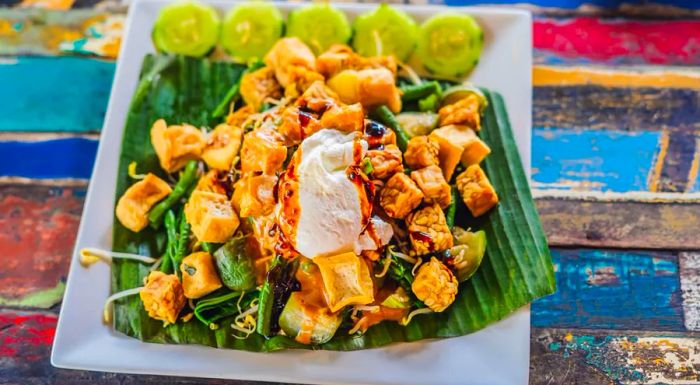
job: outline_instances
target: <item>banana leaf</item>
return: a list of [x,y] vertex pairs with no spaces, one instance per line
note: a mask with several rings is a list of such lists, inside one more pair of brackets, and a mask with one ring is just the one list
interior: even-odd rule
[[[488,243],[487,252],[479,269],[471,279],[462,284],[454,304],[445,312],[417,316],[406,328],[394,322],[385,322],[372,327],[363,335],[349,335],[340,331],[330,342],[314,347],[301,345],[287,337],[279,336],[267,339],[255,333],[246,339],[236,339],[230,326],[232,319],[224,319],[217,330],[211,330],[200,322],[192,321],[163,327],[162,322],[149,318],[137,295],[116,302],[114,310],[114,327],[120,332],[147,342],[208,345],[213,347],[257,351],[271,351],[289,348],[306,348],[340,350],[354,350],[378,347],[392,343],[432,338],[461,336],[481,329],[499,320],[535,299],[555,292],[555,282],[549,249],[534,205],[513,136],[503,100],[497,93],[484,91],[489,101],[480,135],[493,151],[483,165],[501,200],[500,204],[488,214],[474,220],[462,206],[458,211],[456,225],[486,230]],[[172,124],[185,122],[200,126],[214,126],[210,114],[245,68],[235,64],[171,56],[148,56],[144,59],[140,83],[127,120],[122,146],[115,201],[131,183],[127,174],[128,163],[138,161],[138,173],[149,171],[162,175],[148,135],[154,120],[161,118]],[[113,250],[158,256],[164,252],[164,235],[150,228],[138,233],[131,232],[115,220],[113,234]],[[114,261],[112,273],[112,288],[114,292],[141,286],[149,267],[133,261]]]

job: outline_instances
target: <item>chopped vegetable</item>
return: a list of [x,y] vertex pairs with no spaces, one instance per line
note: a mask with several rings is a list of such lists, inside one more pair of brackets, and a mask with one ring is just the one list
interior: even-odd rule
[[364,56],[395,55],[398,60],[406,61],[415,48],[417,36],[417,24],[408,14],[387,4],[381,4],[375,10],[362,14],[355,18],[353,26],[355,31],[352,43],[355,50],[360,54]]
[[208,326],[226,317],[234,315],[238,312],[239,306],[238,300],[241,300],[242,292],[229,292],[220,290],[198,301],[194,309],[195,317],[203,323]]
[[158,228],[163,217],[169,209],[179,202],[182,197],[195,185],[198,175],[198,162],[194,161],[188,162],[177,183],[168,196],[151,210],[148,215],[148,219],[152,227]]
[[420,112],[434,112],[438,110],[439,104],[439,98],[437,94],[432,94],[419,100],[418,104]]
[[454,226],[455,218],[457,207],[457,203],[460,198],[458,190],[456,186],[451,186],[451,200],[450,204],[445,211],[446,222],[449,229],[452,230]]
[[468,280],[476,271],[479,267],[485,253],[487,242],[486,237],[486,233],[482,230],[475,232],[466,231],[462,229],[455,228],[454,232],[455,244],[450,250],[451,258],[451,263],[456,271],[457,279],[461,282]]
[[431,95],[437,95],[438,98],[442,94],[442,89],[438,81],[430,81],[419,84],[404,86],[400,88],[402,92],[402,101],[405,102],[421,99]]
[[340,44],[345,43],[350,39],[352,32],[350,25],[344,13],[325,3],[317,3],[302,7],[292,12],[289,16],[286,35],[299,38],[311,48],[316,54],[320,54],[334,44]]
[[411,298],[406,292],[403,287],[399,287],[383,301],[382,301],[381,305],[386,307],[399,309],[403,309],[410,308],[411,304]]
[[459,13],[443,13],[431,17],[420,26],[417,48],[417,54],[426,68],[438,75],[449,77],[459,77],[465,75],[477,65],[480,56],[483,43],[483,32],[473,17]]
[[411,138],[417,136],[428,135],[438,124],[438,115],[430,112],[403,112],[395,116],[399,124]]
[[292,292],[300,291],[300,285],[295,277],[295,273],[298,266],[298,262],[290,262],[279,256],[277,256],[268,271],[266,279],[260,294],[259,308],[257,322],[257,332],[263,336],[268,337],[279,330],[279,317]]
[[274,4],[258,1],[239,4],[230,10],[224,18],[220,40],[223,48],[236,60],[242,62],[247,62],[254,58],[261,59],[282,35],[284,23],[282,15]]
[[375,112],[379,121],[393,130],[396,135],[396,143],[399,148],[403,152],[405,152],[407,147],[408,142],[410,139],[409,135],[404,131],[394,115],[389,108],[383,105],[377,108]]
[[182,283],[185,295],[188,298],[195,299],[200,298],[222,287],[221,281],[214,266],[214,261],[212,256],[207,252],[196,252],[189,255],[183,259],[180,268],[182,279]]
[[233,238],[215,252],[214,256],[219,274],[224,285],[230,289],[236,291],[245,291],[249,290],[255,286],[255,274],[252,257],[248,245],[250,237],[241,235]]
[[198,57],[204,56],[212,50],[218,40],[220,31],[220,20],[215,8],[193,1],[171,3],[162,8],[155,22],[152,36],[154,44],[158,50],[167,53]]
[[327,308],[321,308],[305,304],[300,292],[294,292],[290,296],[286,304],[279,317],[279,323],[282,330],[289,336],[294,338],[298,342],[306,344],[321,344],[326,342],[331,339],[340,325],[342,320],[340,313],[333,313]]

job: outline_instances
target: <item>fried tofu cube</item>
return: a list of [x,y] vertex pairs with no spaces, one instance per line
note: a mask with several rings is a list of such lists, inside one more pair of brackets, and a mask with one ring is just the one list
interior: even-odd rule
[[468,166],[481,163],[481,161],[489,155],[491,151],[490,147],[477,136],[474,133],[474,138],[468,142],[465,146],[462,154],[461,161],[464,166]]
[[241,217],[269,215],[273,211],[275,204],[274,189],[279,177],[272,175],[249,175],[241,185],[242,189],[239,202],[239,214]]
[[132,231],[138,232],[148,225],[148,213],[153,206],[172,192],[172,188],[163,180],[150,172],[145,178],[129,187],[118,201],[115,212],[117,217],[122,225]]
[[319,268],[325,289],[326,301],[332,312],[336,312],[349,305],[363,305],[368,304],[374,301],[374,293],[373,284],[367,264],[353,252],[349,252],[338,255],[314,258],[313,260]]
[[322,79],[313,82],[302,94],[295,104],[298,106],[316,113],[322,113],[331,107],[337,105],[339,102],[339,98],[337,94],[324,83],[323,79]]
[[452,104],[443,107],[438,111],[440,126],[448,125],[452,124],[465,125],[477,131],[481,129],[480,122],[480,105],[479,98],[473,94]]
[[182,286],[176,275],[168,275],[159,271],[153,271],[148,276],[144,287],[139,294],[145,309],[150,317],[154,319],[163,321],[168,324],[174,324],[177,320],[178,315],[185,305],[186,300]]
[[389,179],[380,191],[380,204],[386,213],[391,217],[400,219],[404,218],[414,209],[419,206],[424,197],[422,192],[408,175],[401,173],[396,173]]
[[364,126],[364,110],[360,102],[345,106],[333,106],[322,115],[320,123],[322,128],[333,128],[345,132],[362,131]]
[[259,111],[267,98],[278,99],[282,98],[282,90],[279,84],[275,78],[275,71],[270,67],[263,67],[253,72],[247,73],[241,78],[240,89],[240,93],[245,103],[251,106],[254,111]]
[[460,125],[448,125],[433,131],[433,135],[442,139],[443,142],[448,142],[462,148],[460,160],[463,165],[467,166],[480,163],[491,151],[489,147],[477,135],[475,131],[466,126]]
[[252,106],[247,105],[238,109],[228,114],[226,118],[226,123],[230,126],[244,128],[243,125],[249,118],[254,113],[258,110],[254,110]]
[[209,134],[201,157],[211,169],[222,170],[226,171],[230,170],[233,160],[237,156],[241,146],[243,132],[242,128],[223,123],[216,126],[214,130]]
[[432,204],[424,207],[408,215],[406,221],[410,239],[414,250],[417,255],[427,254],[432,252],[445,250],[453,247],[453,237],[447,224],[443,211],[438,204]]
[[395,84],[394,74],[389,70],[385,68],[370,68],[357,71],[351,69],[342,71],[328,80],[327,85],[338,94],[342,102],[348,104],[353,104],[359,102],[365,107],[373,107],[383,105],[387,105],[389,109],[396,113],[400,112],[402,104],[400,91]]
[[483,170],[480,166],[475,164],[470,166],[463,172],[456,177],[456,184],[459,191],[465,204],[475,218],[487,212],[496,205],[499,201],[497,194]]
[[455,137],[451,135],[453,132],[453,126],[446,126],[435,130],[430,133],[429,137],[439,144],[438,158],[440,167],[442,170],[446,180],[450,180],[456,167],[460,162],[464,148],[464,143],[459,141],[455,141]]
[[185,297],[192,299],[198,299],[222,287],[222,283],[214,264],[213,257],[207,252],[196,252],[189,255],[183,259],[180,268],[182,279],[182,283]]
[[167,126],[165,120],[159,119],[153,125],[150,132],[151,142],[158,157],[161,167],[168,172],[173,172],[178,170],[185,166],[188,161],[199,158],[205,145],[204,135],[201,130],[188,124],[180,125]]
[[286,37],[278,40],[266,55],[264,59],[266,65],[274,70],[278,82],[285,88],[293,82],[295,68],[300,67],[307,70],[316,71],[316,60],[312,51],[299,39],[295,37]]
[[185,214],[187,222],[191,225],[192,231],[200,242],[206,242],[223,243],[233,236],[240,223],[238,217],[233,210],[233,208],[226,195],[203,191],[195,190],[190,197],[185,207]]
[[210,170],[200,177],[195,188],[198,190],[216,193],[226,195],[228,194],[228,190],[233,187],[229,185],[230,181],[227,176],[229,173],[217,170]]
[[439,165],[439,160],[438,155],[440,146],[438,141],[428,136],[421,135],[411,138],[408,143],[404,156],[407,165],[413,169],[419,169],[434,165]]
[[270,175],[281,169],[286,158],[287,154],[287,149],[278,137],[277,133],[262,129],[257,129],[245,134],[243,144],[241,151],[241,170],[243,173],[254,172],[259,172]]
[[441,169],[436,164],[416,171],[411,171],[411,177],[424,194],[424,202],[429,204],[436,203],[444,208],[451,204],[451,190],[442,173]]
[[384,146],[384,149],[375,149],[367,151],[366,155],[369,159],[373,168],[371,175],[372,179],[376,179],[385,180],[397,173],[401,173],[404,169],[402,161],[402,154],[399,148],[396,145],[391,144]]

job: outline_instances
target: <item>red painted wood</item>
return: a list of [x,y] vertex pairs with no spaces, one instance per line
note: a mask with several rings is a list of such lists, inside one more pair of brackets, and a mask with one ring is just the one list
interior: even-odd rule
[[581,17],[572,19],[559,20],[553,19],[536,19],[533,24],[533,36],[534,48],[552,53],[565,58],[588,59],[596,61],[613,62],[625,57],[625,62],[634,61],[656,64],[697,64],[700,60],[700,20],[629,21],[607,20],[591,17]]
[[63,188],[36,186],[0,186],[0,251],[4,265],[0,272],[0,297],[9,298],[19,298],[39,290],[55,287],[60,279],[65,278],[82,210],[83,200],[83,189]]

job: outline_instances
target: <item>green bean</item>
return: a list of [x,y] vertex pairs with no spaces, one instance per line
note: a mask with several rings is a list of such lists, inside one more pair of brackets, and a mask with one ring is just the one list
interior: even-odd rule
[[179,215],[179,221],[178,226],[177,237],[175,247],[173,252],[172,257],[173,268],[177,275],[180,276],[180,266],[184,258],[188,253],[190,226],[187,222],[183,209]]
[[403,93],[402,97],[402,101],[405,102],[423,98],[432,94],[440,95],[442,91],[440,84],[436,81],[427,82],[415,85],[411,85],[405,86],[400,88]]
[[437,111],[440,102],[437,94],[431,94],[421,99],[418,102],[419,111],[423,112],[433,112]]
[[278,265],[282,264],[282,259],[280,256],[276,256],[271,265],[264,284],[260,292],[258,306],[258,310],[256,332],[266,337],[270,336],[271,323],[274,301],[274,295],[272,285],[273,285],[271,272],[278,270]]
[[172,210],[168,210],[164,218],[167,239],[166,244],[166,249],[160,267],[160,271],[167,274],[173,270],[173,255],[177,246],[177,235],[176,216]]
[[241,73],[241,76],[237,79],[236,83],[234,83],[221,101],[216,107],[212,113],[212,118],[218,118],[222,116],[226,111],[231,102],[236,99],[239,95],[240,91],[240,87],[243,76],[260,68],[264,66],[264,63],[260,61],[255,61],[250,63],[247,69]]
[[458,199],[460,199],[459,191],[457,190],[456,186],[451,186],[451,203],[447,208],[445,213],[446,223],[451,231],[454,226],[455,219]]
[[383,105],[375,109],[375,113],[380,122],[391,128],[396,134],[397,145],[402,152],[406,152],[407,145],[410,137],[402,128],[391,111],[387,106]]
[[166,198],[151,209],[148,216],[149,221],[152,227],[157,228],[159,227],[165,213],[180,200],[197,181],[197,176],[198,162],[193,160],[192,160],[187,163],[183,172],[181,173],[180,178],[170,194]]

